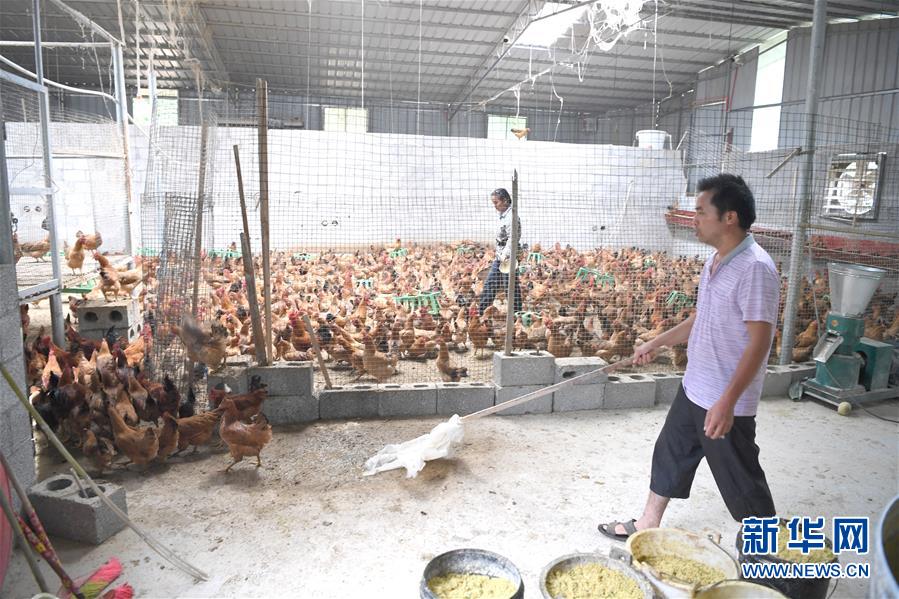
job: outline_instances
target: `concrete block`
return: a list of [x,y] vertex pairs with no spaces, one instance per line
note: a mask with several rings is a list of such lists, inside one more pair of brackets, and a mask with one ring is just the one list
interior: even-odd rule
[[268,396],[262,406],[262,411],[271,424],[292,424],[319,420],[319,398],[308,393],[303,395],[287,396]]
[[307,392],[311,393],[313,385],[313,375],[311,362],[277,362],[270,366],[253,366],[247,371],[248,382],[255,376],[259,376],[262,383],[266,384],[268,393],[273,396],[291,396]]
[[[98,545],[126,526],[94,493],[92,489],[85,488],[86,497],[82,494],[72,476],[67,474],[61,474],[48,478],[30,488],[28,496],[48,533],[71,540]],[[119,508],[127,513],[125,490],[120,486],[104,481],[95,481],[101,489]]]
[[494,405],[495,397],[495,387],[489,383],[476,382],[472,383],[436,383],[437,399],[437,414],[449,416],[455,414],[462,416],[470,414]]
[[568,388],[555,391],[553,395],[552,412],[559,412],[602,409],[603,403],[604,391],[606,383],[595,383],[593,384],[576,384]]
[[[13,355],[0,361],[4,367],[8,370],[23,393],[27,393],[27,388],[25,384],[26,377],[24,360],[21,353],[18,355]],[[24,410],[16,396],[8,385],[5,380],[0,379],[3,383],[0,383],[0,412],[4,408],[15,405]]]
[[788,366],[770,365],[766,367],[765,377],[761,397],[778,396],[786,396],[789,388],[792,383],[792,379],[793,375]]
[[785,366],[791,373],[791,384],[805,379],[814,377],[816,372],[816,362],[812,361],[797,364],[796,363]]
[[378,385],[378,409],[380,417],[400,417],[437,415],[437,391],[435,383],[416,383],[414,384],[384,384]]
[[681,385],[684,376],[673,373],[653,373],[649,375],[656,382],[655,404],[671,404],[675,398]]
[[549,385],[554,382],[555,372],[555,357],[548,353],[543,351],[515,351],[512,356],[506,356],[501,352],[494,352],[493,359],[494,382],[501,387],[540,385]]
[[[606,361],[597,357],[574,357],[570,358],[555,358],[555,375],[553,383],[559,383],[571,378],[585,374],[594,370],[602,368],[608,365]],[[602,373],[584,383],[576,383],[575,386],[604,383],[608,377],[607,373]]]
[[236,356],[230,356],[226,358],[225,362],[226,366],[249,367],[253,362],[252,356],[246,355],[238,355]]
[[610,375],[605,389],[603,405],[603,409],[647,408],[653,406],[655,402],[656,384],[655,380],[647,374],[619,374],[617,375]]
[[207,374],[207,384],[210,389],[214,388],[220,384],[225,384],[231,389],[233,394],[242,394],[248,392],[249,379],[247,367],[231,367],[227,366],[214,373]]
[[22,355],[23,350],[21,322],[19,312],[16,310],[0,315],[0,361]]
[[342,419],[375,418],[379,416],[379,399],[377,394],[378,388],[374,385],[351,385],[347,386],[336,386],[329,390],[323,390],[319,392],[319,410],[321,419]]
[[133,299],[122,299],[108,302],[104,300],[90,300],[78,307],[78,331],[80,333],[100,330],[104,332],[111,327],[118,329],[126,329],[142,322],[142,311],[137,300]]
[[[517,415],[529,413],[551,413],[553,404],[553,394],[551,393],[546,396],[509,408],[498,413],[498,415]],[[527,386],[517,386],[497,387],[496,391],[495,404],[499,404],[545,388],[548,385],[531,385]]]

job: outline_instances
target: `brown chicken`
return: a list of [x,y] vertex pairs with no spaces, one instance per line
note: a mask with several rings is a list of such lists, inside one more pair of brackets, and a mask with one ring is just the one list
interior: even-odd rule
[[137,425],[139,421],[136,411],[128,392],[123,386],[119,386],[114,396],[110,398],[112,407],[122,418],[128,424],[133,425]]
[[519,139],[525,138],[531,132],[531,128],[526,128],[522,129],[512,128],[511,132]]
[[247,420],[260,413],[263,403],[267,396],[267,391],[264,385],[260,388],[254,389],[245,394],[228,396],[221,398],[217,398],[218,404],[211,404],[217,407],[226,400],[231,402],[237,411],[239,419],[243,420]]
[[223,402],[222,406],[224,413],[220,427],[220,435],[222,439],[228,446],[233,462],[225,469],[226,474],[237,463],[245,457],[255,456],[257,460],[256,468],[261,467],[261,450],[272,440],[272,429],[264,415],[260,413],[256,418],[255,422],[248,424],[241,421],[239,415],[239,410],[229,398]]
[[116,454],[116,452],[113,442],[109,439],[103,436],[97,437],[93,431],[89,428],[85,428],[83,432],[82,450],[85,456],[88,457],[96,469],[97,473],[101,475],[105,470],[109,468]]
[[566,358],[571,356],[573,345],[571,338],[563,333],[560,324],[547,318],[545,323],[549,332],[549,337],[547,343],[547,352],[558,358]]
[[438,353],[436,365],[444,382],[458,382],[464,377],[468,376],[467,368],[455,366],[451,364],[447,345],[442,337],[437,337],[436,342],[438,349]]
[[123,350],[129,367],[140,366],[143,362],[144,356],[146,349],[146,343],[144,335],[140,335]]
[[140,465],[146,465],[156,457],[159,447],[159,441],[155,427],[149,426],[141,428],[134,428],[127,425],[113,406],[109,406],[107,410],[112,426],[116,448],[127,456],[131,462]]
[[228,334],[227,329],[218,322],[205,323],[199,324],[189,315],[185,315],[180,327],[174,324],[173,329],[184,344],[191,360],[204,363],[214,371],[222,367],[227,357],[227,346]]
[[482,323],[478,316],[477,307],[473,304],[470,309],[469,318],[469,338],[475,350],[474,357],[478,357],[481,352],[486,348],[488,339],[490,335],[490,329],[486,324]]
[[380,383],[397,374],[396,364],[398,360],[396,356],[390,357],[380,352],[376,351],[372,338],[366,333],[363,338],[364,350],[362,356],[363,365],[365,372],[373,377]]
[[110,301],[110,294],[112,295],[112,299],[116,300],[121,293],[121,285],[118,279],[118,272],[111,268],[102,269],[99,271],[100,277],[100,288],[104,298],[106,301]]
[[46,261],[45,256],[50,250],[51,246],[49,236],[43,240],[38,242],[30,242],[20,243],[16,251],[17,251],[23,255],[27,255],[40,261]]
[[304,322],[298,312],[293,311],[288,315],[291,331],[290,339],[289,340],[293,347],[298,352],[307,352],[311,347],[311,338],[310,333],[306,330]]
[[178,443],[178,452],[182,451],[189,446],[194,446],[193,454],[197,451],[199,446],[208,444],[212,437],[216,423],[218,422],[223,410],[221,407],[217,409],[186,418],[178,418],[177,423],[179,436]]
[[77,231],[76,235],[79,239],[83,239],[84,248],[93,251],[98,249],[102,245],[103,241],[101,234],[97,232],[89,235],[85,234],[81,231]]
[[157,433],[159,440],[159,447],[156,459],[161,462],[163,462],[178,449],[179,435],[178,420],[166,411],[162,416],[163,422],[157,429]]
[[68,249],[66,253],[66,258],[67,264],[74,274],[76,270],[81,271],[85,260],[85,252],[83,238],[79,237],[76,241],[73,247]]

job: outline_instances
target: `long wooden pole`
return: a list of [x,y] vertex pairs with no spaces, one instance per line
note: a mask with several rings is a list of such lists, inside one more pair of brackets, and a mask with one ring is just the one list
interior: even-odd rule
[[518,220],[518,176],[517,169],[513,172],[512,189],[512,229],[509,241],[511,245],[510,267],[507,291],[507,303],[506,326],[505,345],[504,352],[506,356],[511,356],[513,351],[514,331],[515,316],[514,312],[515,300],[515,290],[517,279],[517,263],[518,243],[520,234]]
[[303,314],[303,317],[306,328],[311,338],[312,347],[316,355],[317,362],[325,380],[327,390],[332,388],[330,377],[322,356],[318,341],[317,335],[312,326],[311,320],[307,314]]
[[266,365],[268,362],[257,297],[255,267],[250,241],[247,207],[240,163],[238,145],[234,144],[233,148],[237,177],[238,187],[243,225],[243,231],[240,236],[242,257],[248,297],[256,358],[259,365]]
[[191,313],[194,318],[198,318],[198,305],[199,287],[201,275],[201,269],[203,226],[203,219],[205,192],[206,170],[206,150],[208,135],[208,125],[203,119],[201,123],[200,148],[200,157],[198,173],[197,200],[197,216],[195,232],[194,263],[194,270]]
[[268,165],[267,124],[267,82],[262,79],[257,79],[256,84],[257,99],[258,135],[259,179],[263,274],[266,332],[265,350],[270,364],[273,356],[271,299],[271,280],[269,210]]

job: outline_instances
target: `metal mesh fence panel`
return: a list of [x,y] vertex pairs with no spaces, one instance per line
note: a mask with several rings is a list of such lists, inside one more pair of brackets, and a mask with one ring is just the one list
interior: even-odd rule
[[[130,242],[129,211],[121,131],[113,112],[111,117],[95,112],[84,112],[68,106],[74,95],[59,92],[52,96],[49,129],[54,171],[52,189],[55,195],[55,218],[62,256],[63,288],[75,288],[97,274],[98,266],[90,251],[69,253],[68,249],[74,249],[80,233],[102,240],[99,251],[110,255],[116,264],[123,261]],[[46,197],[35,191],[45,187],[40,118],[39,94],[9,83],[0,82],[7,137],[7,162],[11,191],[11,217],[20,243],[37,244],[32,252],[26,252],[17,264],[19,287],[31,286],[52,279],[49,257],[38,252],[48,237]]]
[[[644,130],[633,140],[616,144],[573,144],[532,141],[527,120],[489,119],[479,137],[431,136],[375,131],[388,116],[339,102],[325,104],[293,99],[268,103],[268,168],[274,357],[283,360],[309,359],[312,334],[321,342],[333,382],[413,383],[446,380],[446,358],[438,359],[444,341],[452,367],[466,367],[468,380],[492,380],[492,352],[503,348],[508,303],[503,285],[492,302],[481,303],[494,263],[500,215],[490,198],[496,188],[512,189],[512,174],[517,171],[521,243],[518,255],[521,306],[515,306],[514,348],[547,350],[557,356],[598,356],[610,361],[630,355],[634,348],[688,316],[695,305],[699,273],[712,248],[697,241],[693,229],[696,188],[701,179],[725,171],[743,176],[755,194],[757,217],[751,231],[776,262],[784,279],[783,313],[791,240],[798,223],[801,165],[808,150],[800,147],[808,127],[805,116],[784,112],[771,151],[753,147],[753,112],[696,108],[677,131]],[[874,125],[821,116],[817,119],[814,158],[808,177],[811,201],[797,332],[801,337],[791,359],[808,360],[811,322],[827,313],[826,262],[835,260],[874,265],[888,271],[868,314],[872,334],[886,339],[894,322],[897,279],[897,170],[888,156],[896,154],[896,133]],[[203,99],[204,110],[214,109],[220,121],[208,168],[216,173],[208,192],[203,231],[203,313],[230,326],[229,353],[253,355],[240,244],[242,226],[233,147],[238,146],[249,213],[250,244],[257,262],[257,286],[262,289],[258,129],[253,93],[232,89],[226,96]],[[682,370],[687,362],[684,347],[675,347],[646,369]],[[165,152],[183,151],[185,133],[196,130],[185,124],[157,139]],[[163,210],[167,196],[148,194],[143,210]],[[197,115],[196,102],[185,101],[182,123]],[[366,348],[377,357],[370,373],[361,364]],[[144,224],[146,247],[160,237]],[[313,331],[302,325],[302,314],[311,316]],[[177,173],[153,169],[174,181]],[[780,332],[771,359],[780,351]],[[869,193],[876,180],[876,199]]]

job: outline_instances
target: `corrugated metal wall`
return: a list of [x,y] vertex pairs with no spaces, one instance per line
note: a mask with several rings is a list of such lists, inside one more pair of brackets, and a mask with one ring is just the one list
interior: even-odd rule
[[[819,114],[853,120],[876,123],[893,130],[899,129],[899,18],[828,25],[819,108]],[[791,30],[788,39],[785,81],[783,99],[785,113],[803,112],[808,68],[810,28]],[[798,140],[784,140],[785,145],[796,145]]]

